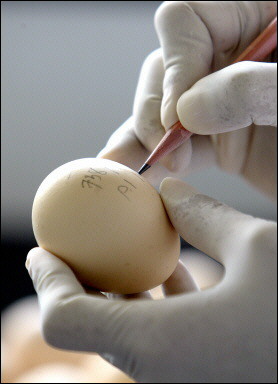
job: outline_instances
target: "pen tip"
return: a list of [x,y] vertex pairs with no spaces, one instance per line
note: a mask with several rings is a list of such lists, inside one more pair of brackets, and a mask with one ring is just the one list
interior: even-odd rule
[[150,165],[146,163],[146,164],[143,165],[139,171],[138,170],[139,175],[142,175],[145,171],[151,167]]

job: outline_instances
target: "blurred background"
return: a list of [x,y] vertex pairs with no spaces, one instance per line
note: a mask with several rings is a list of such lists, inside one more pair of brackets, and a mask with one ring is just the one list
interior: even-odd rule
[[[2,103],[2,183],[1,217],[2,233],[2,285],[1,310],[9,311],[16,301],[35,293],[24,266],[26,256],[30,248],[36,246],[31,223],[31,211],[34,196],[42,180],[55,168],[69,161],[84,157],[95,157],[104,146],[111,134],[131,115],[134,95],[141,66],[146,56],[159,46],[153,23],[154,12],[162,2],[156,1],[56,1],[2,1],[1,5]],[[242,180],[232,175],[227,175],[215,168],[189,176],[186,180],[201,191],[242,211],[260,217],[276,220],[276,207],[262,195],[251,188]]]

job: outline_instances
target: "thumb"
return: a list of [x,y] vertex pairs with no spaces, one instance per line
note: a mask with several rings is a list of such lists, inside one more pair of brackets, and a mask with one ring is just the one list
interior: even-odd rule
[[136,324],[131,303],[111,301],[107,300],[101,293],[97,291],[93,294],[86,294],[84,289],[71,270],[64,262],[49,252],[41,248],[34,248],[29,252],[26,262],[26,267],[32,279],[36,291],[38,295],[42,317],[42,330],[44,337],[49,344],[55,347],[70,350],[115,354],[120,356],[124,362],[131,349],[126,344],[128,339],[126,336],[126,330],[129,324]]
[[242,259],[247,255],[252,239],[256,239],[256,234],[270,225],[268,221],[255,218],[237,211],[230,207],[205,195],[203,195],[193,188],[179,180],[172,178],[165,178],[161,184],[160,189],[161,196],[170,219],[173,225],[179,233],[187,242],[222,264],[226,267],[232,263],[238,262],[242,263]]
[[257,125],[266,125],[277,126],[277,64],[271,63],[240,62],[207,76],[199,81],[189,90],[182,95],[179,100],[177,106],[177,113],[182,124],[189,130],[198,134],[211,134],[227,132],[242,128],[247,127],[253,123]]

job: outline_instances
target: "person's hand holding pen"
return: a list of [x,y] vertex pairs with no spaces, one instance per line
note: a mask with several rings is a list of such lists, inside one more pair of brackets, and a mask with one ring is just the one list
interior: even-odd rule
[[158,184],[166,175],[183,177],[194,170],[218,164],[223,170],[241,175],[249,182],[273,198],[276,172],[275,166],[276,132],[277,119],[276,112],[277,95],[276,97],[277,65],[273,63],[242,62],[229,66],[268,24],[276,15],[276,2],[228,2],[224,5],[218,2],[195,2],[166,2],[158,9],[155,19],[156,30],[162,47],[148,56],[142,68],[135,98],[133,116],[112,135],[105,148],[100,152],[99,156],[121,162],[136,170],[140,167],[165,134],[165,128],[169,129],[178,119],[190,131],[196,134],[188,141],[163,159],[155,167],[143,175]]

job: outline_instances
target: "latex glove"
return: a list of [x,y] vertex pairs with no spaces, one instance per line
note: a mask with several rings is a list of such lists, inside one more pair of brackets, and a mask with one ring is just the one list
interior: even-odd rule
[[[276,153],[277,97],[277,65],[272,63],[263,63],[243,62],[221,69],[231,64],[276,15],[276,1],[259,2],[226,2],[178,1],[162,3],[155,16],[155,24],[162,49],[153,52],[146,60],[141,71],[134,103],[133,116],[126,125],[117,132],[101,152],[100,156],[125,163],[135,169],[139,168],[164,135],[166,130],[178,120],[189,130],[198,134],[162,160],[162,164],[181,178],[194,170],[218,164],[223,170],[239,174],[269,196],[275,197]],[[162,176],[169,175],[161,165],[145,174],[151,182],[156,170]],[[133,151],[128,150],[133,139]]]
[[277,227],[275,223],[245,215],[221,203],[199,193],[180,181],[166,177],[161,186],[161,196],[173,225],[186,241],[224,265],[226,270],[224,278],[218,285],[204,291],[199,291],[185,268],[180,264],[164,286],[166,299],[150,301],[148,292],[138,295],[142,300],[123,300],[124,296],[110,295],[114,300],[86,293],[69,268],[59,259],[39,247],[30,251],[26,264],[38,295],[42,313],[42,325],[45,338],[54,347],[80,351],[96,351],[136,380],[142,382],[274,382],[276,373],[276,287]]

